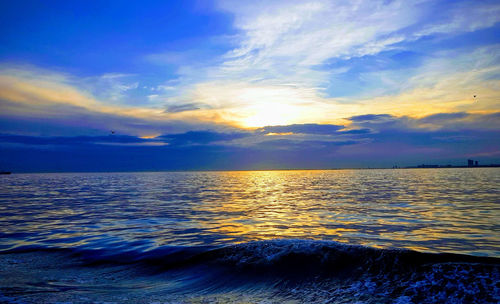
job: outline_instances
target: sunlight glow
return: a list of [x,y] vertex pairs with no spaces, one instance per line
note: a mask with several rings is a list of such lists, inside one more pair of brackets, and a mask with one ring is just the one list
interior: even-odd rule
[[295,133],[291,132],[285,132],[279,133],[271,132],[264,135],[267,136],[283,136],[292,135]]
[[152,134],[154,135],[149,135],[139,136],[139,138],[144,139],[153,139],[161,135],[162,134]]
[[261,127],[275,125],[285,125],[290,124],[298,120],[301,116],[301,109],[297,106],[285,104],[257,104],[257,105],[249,107],[244,111],[250,114],[241,120],[241,124],[245,127]]

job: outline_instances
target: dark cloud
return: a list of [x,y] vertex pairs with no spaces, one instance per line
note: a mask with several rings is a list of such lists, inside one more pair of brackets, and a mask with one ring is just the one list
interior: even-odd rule
[[250,133],[239,132],[229,133],[225,133],[210,131],[191,131],[184,133],[163,135],[157,139],[162,139],[166,140],[169,144],[176,145],[208,144],[223,141],[230,141],[236,139],[242,138],[251,135]]
[[288,149],[301,150],[322,149],[335,148],[340,146],[358,144],[362,141],[351,140],[341,141],[315,140],[301,140],[279,139],[275,140],[269,140],[258,143],[256,146],[260,148],[273,149]]
[[437,123],[444,122],[452,120],[462,119],[470,116],[470,114],[463,112],[458,112],[456,113],[442,113],[430,115],[418,120],[419,122],[424,123]]
[[421,126],[430,125],[435,128],[446,130],[500,130],[500,112],[485,114],[476,114],[461,112],[456,113],[443,113],[432,115],[418,119],[408,119],[409,123],[414,123],[417,127]]
[[319,134],[324,135],[333,134],[345,127],[341,125],[323,124],[291,124],[293,125],[275,126],[267,126],[261,129],[261,132],[268,133],[285,133],[308,134]]
[[249,136],[251,133],[226,133],[211,131],[190,131],[184,133],[163,135],[153,138],[143,138],[132,136],[120,135],[98,136],[53,137],[46,137],[0,134],[0,144],[4,143],[31,145],[72,145],[76,146],[81,145],[104,144],[135,144],[140,145],[155,144],[159,144],[163,143],[176,146],[203,145],[219,142],[225,142],[244,137]]
[[353,116],[349,118],[348,119],[354,122],[377,122],[391,120],[395,118],[394,116],[387,114],[366,114],[368,115],[363,115]]
[[[69,105],[57,105],[41,107],[33,105],[14,103],[0,99],[0,133],[52,136],[97,135],[107,134],[110,130],[114,130],[121,134],[149,134],[154,133],[158,134],[186,132],[192,130],[208,129],[217,130],[225,128],[214,123],[196,121],[192,120],[184,121],[169,119],[152,119],[109,113],[98,112],[83,108]],[[34,115],[25,113],[35,113]]]
[[167,107],[165,111],[167,113],[176,113],[195,110],[201,109],[201,107],[199,104],[195,103],[186,103],[188,104],[173,105],[167,106]]
[[414,118],[405,116],[399,117],[384,114],[356,116],[348,118],[352,123],[352,127],[363,128],[367,128],[373,131],[394,130],[398,132],[402,130],[413,130],[417,132],[428,132],[430,127],[430,129],[447,131],[474,130],[500,130],[500,112],[485,114],[477,114],[462,112],[457,112],[453,113],[439,113],[420,118]]
[[65,137],[39,137],[31,136],[9,135],[0,135],[0,143],[9,143],[29,145],[66,145],[73,146],[95,144],[135,144],[146,143],[152,140],[148,140],[132,136],[117,135],[101,136],[87,136]]
[[[410,166],[420,164],[463,164],[469,156],[484,164],[500,162],[500,129],[498,125],[499,114],[444,113],[417,119],[387,115],[366,115],[352,119],[348,131],[341,126],[312,124],[266,127],[254,131],[232,130],[221,132],[210,130],[168,134],[149,139],[123,135],[56,137],[25,136],[4,134],[0,136],[0,169],[17,172],[24,171],[129,171],[152,170],[217,170],[313,168],[372,167]],[[290,133],[295,135],[266,136],[267,133]],[[441,127],[429,129],[428,124]]]
[[339,131],[338,134],[353,134],[351,135],[358,134],[366,134],[371,133],[371,130],[367,128],[364,128],[360,129],[354,129],[343,131]]

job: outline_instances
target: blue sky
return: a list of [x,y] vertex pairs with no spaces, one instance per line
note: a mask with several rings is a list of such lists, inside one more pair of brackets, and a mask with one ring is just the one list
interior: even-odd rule
[[479,159],[481,163],[500,162],[500,4],[496,1],[367,1],[291,1],[4,1],[0,5],[0,169],[19,171],[117,171],[139,170],[319,168],[412,165],[422,163],[464,163],[467,158]]

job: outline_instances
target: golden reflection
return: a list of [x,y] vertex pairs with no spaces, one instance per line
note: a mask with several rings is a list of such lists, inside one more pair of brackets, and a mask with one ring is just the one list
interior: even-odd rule
[[[217,172],[222,182],[213,184],[213,189],[206,189],[225,193],[218,199],[204,200],[195,206],[196,211],[214,214],[208,221],[198,221],[200,227],[218,235],[224,235],[233,241],[242,242],[254,240],[266,240],[280,238],[327,239],[377,247],[403,247],[416,250],[430,251],[441,246],[448,246],[447,251],[454,251],[453,245],[438,245],[448,239],[462,239],[472,241],[483,233],[482,238],[488,238],[484,234],[484,226],[475,226],[477,222],[492,222],[487,218],[493,216],[474,210],[468,211],[462,207],[457,208],[457,202],[442,196],[443,190],[438,182],[447,176],[433,176],[437,172],[412,170],[397,170],[391,171],[369,170],[363,171],[355,170],[319,171],[267,171]],[[450,185],[456,188],[463,188],[462,181],[457,181],[458,185]],[[463,204],[467,204],[468,198],[463,198]]]
[[268,171],[146,173],[128,174],[43,175],[32,177],[17,175],[18,183],[7,187],[9,203],[0,204],[0,232],[5,236],[4,244],[9,247],[32,244],[64,246],[116,246],[129,241],[139,248],[166,245],[188,245],[218,244],[284,238],[332,240],[375,247],[393,247],[429,251],[465,252],[498,255],[498,221],[500,210],[497,205],[496,187],[500,177],[500,171],[477,169],[396,170]]
[[310,191],[302,187],[301,182],[295,179],[304,176],[321,176],[325,171],[243,171],[241,172],[224,172],[225,177],[235,181],[233,185],[239,187],[238,191],[228,186],[219,191],[231,193],[237,192],[239,196],[215,202],[209,201],[196,207],[197,211],[206,211],[220,215],[228,215],[214,218],[207,222],[202,222],[203,228],[219,234],[234,236],[245,236],[241,241],[252,240],[263,240],[279,238],[320,238],[327,235],[340,238],[347,232],[353,232],[357,230],[349,227],[349,221],[343,221],[343,227],[329,227],[325,225],[318,225],[318,223],[328,223],[328,215],[310,211],[319,206],[313,201],[304,201],[301,197],[305,191]]

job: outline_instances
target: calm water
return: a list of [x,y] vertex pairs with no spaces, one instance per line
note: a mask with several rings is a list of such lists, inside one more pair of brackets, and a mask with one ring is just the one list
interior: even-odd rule
[[[500,169],[496,168],[454,169],[295,171],[39,174],[16,174],[0,177],[0,254],[0,302],[54,303],[64,301],[83,303],[106,300],[120,303],[181,302],[218,302],[315,303],[444,303],[500,302]],[[100,267],[87,267],[88,260],[100,263]],[[434,255],[428,253],[452,253],[461,255]],[[75,251],[84,262],[74,261]]]
[[500,170],[495,168],[474,169],[293,171],[126,173],[52,174],[18,174],[0,177],[0,249],[8,249],[22,245],[36,245],[64,247],[81,246],[91,248],[132,248],[146,250],[165,245],[214,245],[281,238],[332,240],[375,247],[392,247],[434,252],[453,252],[500,257]]

